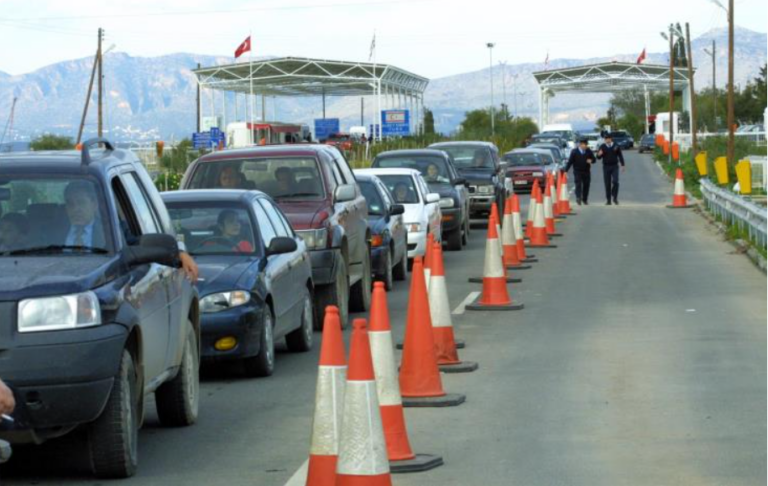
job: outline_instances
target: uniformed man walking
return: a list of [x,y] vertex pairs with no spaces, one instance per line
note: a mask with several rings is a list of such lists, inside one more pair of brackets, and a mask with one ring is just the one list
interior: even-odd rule
[[592,151],[588,147],[588,143],[587,139],[581,139],[578,147],[572,150],[567,164],[564,170],[567,172],[572,166],[574,169],[574,179],[575,185],[576,201],[579,205],[583,204],[588,205],[588,201],[591,179],[591,166],[595,161],[595,157]]
[[621,172],[625,171],[625,161],[621,149],[613,143],[611,134],[607,133],[604,138],[605,142],[598,148],[597,158],[603,160],[603,170],[606,195],[606,205],[614,204],[618,206],[619,178],[619,163],[621,166]]

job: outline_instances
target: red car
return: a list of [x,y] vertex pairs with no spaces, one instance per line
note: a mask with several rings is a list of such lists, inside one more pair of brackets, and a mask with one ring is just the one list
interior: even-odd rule
[[543,185],[546,181],[546,176],[548,172],[556,172],[557,166],[548,150],[536,149],[516,149],[505,154],[501,159],[507,164],[506,173],[507,178],[511,180],[512,190],[517,193],[531,191],[535,180],[539,180],[539,184],[543,189]]
[[325,144],[335,146],[340,150],[344,151],[348,151],[352,149],[354,142],[353,137],[348,134],[338,133],[330,135],[327,140],[326,138]]

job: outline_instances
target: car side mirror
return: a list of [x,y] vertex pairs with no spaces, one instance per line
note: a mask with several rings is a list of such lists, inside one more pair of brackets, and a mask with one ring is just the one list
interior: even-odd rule
[[136,266],[145,264],[154,263],[166,266],[178,267],[178,258],[179,250],[177,241],[174,236],[162,233],[157,234],[149,234],[141,236],[137,245],[128,246],[125,250],[125,252],[129,266]]
[[341,185],[336,188],[334,194],[334,202],[345,202],[354,200],[357,194],[355,184],[344,184],[346,185]]
[[289,253],[293,252],[297,250],[298,246],[296,242],[293,238],[287,237],[274,237],[271,241],[269,246],[266,252],[267,257],[274,255]]
[[389,212],[390,216],[400,215],[404,214],[405,209],[403,205],[397,204],[395,204],[390,207],[390,211]]
[[459,178],[456,178],[451,181],[451,185],[466,185],[466,178],[461,177],[457,177]]
[[428,193],[426,197],[426,202],[429,203],[435,203],[439,202],[440,198],[441,198],[439,194],[435,193]]

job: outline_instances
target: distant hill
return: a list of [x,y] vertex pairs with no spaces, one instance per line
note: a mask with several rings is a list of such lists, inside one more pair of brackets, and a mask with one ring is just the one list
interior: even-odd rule
[[[199,63],[204,66],[230,63],[233,58],[182,53],[150,58],[134,57],[124,53],[112,53],[105,57],[105,110],[106,126],[112,138],[120,140],[151,140],[189,137],[195,126],[195,80],[191,70]],[[5,125],[13,97],[18,97],[15,121],[15,138],[27,138],[46,131],[71,135],[76,135],[92,65],[92,57],[57,63],[24,75],[10,75],[0,71],[0,127]],[[425,95],[425,105],[434,111],[438,131],[451,132],[461,122],[465,111],[490,104],[488,69],[432,79]],[[502,73],[498,65],[494,67],[495,103],[501,104],[506,89],[507,104],[520,115],[536,118],[538,114],[538,88],[531,73],[543,69],[543,64],[507,65],[505,89],[502,84]],[[767,35],[739,28],[736,32],[735,83],[742,85],[757,75],[760,67],[766,63]],[[699,89],[711,86],[711,58],[702,51],[716,40],[718,85],[724,86],[727,74],[727,30],[715,29],[693,40],[694,62],[697,67],[696,82]],[[605,112],[609,95],[572,95],[562,94],[551,101],[551,113],[555,119],[588,125]],[[283,98],[267,102],[267,119],[308,123],[321,116],[321,101],[316,98]],[[329,98],[327,105],[327,115],[341,118],[343,127],[360,124],[360,98]],[[601,58],[581,59],[552,59],[549,68],[567,67],[613,60],[635,62],[638,52]],[[647,63],[667,63],[667,53],[649,53]],[[95,109],[91,109],[86,129],[87,134],[95,133]],[[374,104],[368,99],[365,106],[365,124],[369,123]],[[204,96],[203,105],[206,112],[210,112],[210,100]],[[234,107],[229,104],[228,119],[234,119]]]

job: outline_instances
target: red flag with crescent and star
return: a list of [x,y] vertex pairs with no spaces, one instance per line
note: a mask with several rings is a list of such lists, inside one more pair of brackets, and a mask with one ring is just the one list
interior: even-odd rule
[[239,46],[236,50],[235,53],[235,58],[237,59],[243,54],[247,52],[251,51],[251,36],[249,35]]
[[637,64],[641,64],[646,58],[646,50],[645,47],[637,59]]

